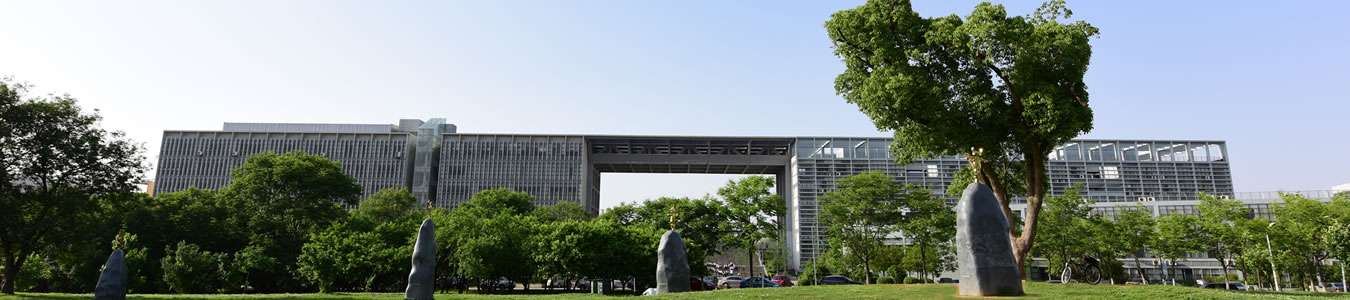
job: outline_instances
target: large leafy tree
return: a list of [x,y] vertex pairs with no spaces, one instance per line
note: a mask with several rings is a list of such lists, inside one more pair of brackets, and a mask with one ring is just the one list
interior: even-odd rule
[[1197,208],[1199,212],[1200,224],[1199,238],[1205,246],[1209,256],[1219,259],[1225,280],[1225,288],[1228,288],[1229,269],[1234,255],[1240,248],[1239,244],[1242,240],[1239,232],[1234,226],[1239,222],[1246,221],[1247,210],[1240,201],[1233,199],[1224,199],[1201,192],[1196,194],[1201,199]]
[[343,173],[339,162],[298,151],[281,154],[265,152],[248,157],[243,165],[231,171],[231,183],[221,191],[227,206],[233,212],[249,212],[240,216],[246,224],[250,234],[249,243],[262,246],[267,257],[275,258],[280,268],[262,271],[262,280],[255,281],[264,290],[301,290],[298,279],[291,271],[296,268],[297,256],[310,236],[347,217],[348,211],[342,206],[355,206],[359,198],[361,188],[354,178]]
[[13,295],[17,275],[27,259],[42,247],[69,243],[81,233],[89,231],[90,217],[98,208],[97,196],[132,192],[146,167],[140,146],[125,138],[123,132],[103,130],[98,124],[101,119],[96,110],[91,113],[83,111],[69,95],[38,97],[27,95],[28,86],[3,77],[0,81],[0,169],[0,223],[5,225],[0,232],[0,255],[4,268],[0,292]]
[[837,12],[824,24],[835,52],[847,69],[835,79],[836,90],[846,101],[857,105],[879,129],[895,131],[891,150],[902,164],[920,157],[970,154],[972,149],[983,149],[983,161],[974,179],[991,187],[1010,221],[1014,219],[1010,208],[1013,192],[1024,186],[1027,198],[1026,222],[1020,234],[1009,231],[1017,264],[1022,267],[1034,242],[1042,200],[1047,191],[1046,162],[1054,147],[1092,129],[1092,111],[1088,106],[1088,91],[1083,79],[1091,57],[1089,38],[1098,34],[1098,29],[1085,22],[1062,22],[1073,14],[1062,1],[1050,1],[1028,16],[1009,16],[1002,5],[979,3],[969,16],[919,17],[908,0],[872,0],[858,7]]
[[[821,196],[821,222],[829,227],[829,235],[847,249],[848,255],[854,258],[862,265],[864,282],[871,284],[872,264],[888,235],[896,231],[903,215],[901,209],[905,205],[901,202],[903,189],[889,176],[877,171],[871,171],[840,179],[836,184],[838,190],[827,192]],[[920,227],[914,230],[925,230]]]
[[536,232],[540,227],[538,221],[530,214],[534,209],[532,195],[505,188],[477,192],[469,202],[450,212],[446,226],[451,233],[448,247],[453,249],[450,265],[455,265],[455,271],[460,277],[480,279],[494,279],[503,276],[521,282],[527,282],[537,270],[533,247],[538,244],[532,239],[538,236]]
[[726,186],[719,189],[717,194],[723,199],[726,208],[724,212],[731,237],[734,241],[728,244],[738,244],[747,248],[749,274],[754,275],[754,261],[755,245],[764,240],[777,240],[781,227],[780,218],[785,215],[786,205],[781,196],[773,193],[775,183],[773,177],[761,176],[752,176],[741,179],[729,181]]

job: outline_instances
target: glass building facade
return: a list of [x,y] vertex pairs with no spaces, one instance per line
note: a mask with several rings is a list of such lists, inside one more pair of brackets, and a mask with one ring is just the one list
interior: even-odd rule
[[[777,193],[784,196],[789,211],[778,220],[784,225],[783,244],[791,266],[797,267],[822,253],[817,200],[842,178],[875,169],[903,183],[922,186],[943,197],[957,170],[967,164],[963,156],[948,156],[919,160],[901,166],[889,152],[891,139],[859,137],[735,137],[496,134],[460,133],[443,119],[417,120],[407,119],[391,125],[332,124],[228,123],[222,131],[165,131],[154,188],[156,193],[182,190],[192,186],[216,190],[229,184],[229,171],[242,164],[247,156],[265,151],[282,152],[297,150],[341,161],[343,171],[363,184],[363,198],[383,188],[408,187],[420,201],[434,201],[438,207],[454,208],[468,200],[478,191],[504,186],[534,195],[537,206],[573,201],[598,215],[601,174],[610,172],[661,173],[759,174],[777,177]],[[1083,185],[1082,196],[1096,202],[1097,214],[1115,215],[1117,205],[1143,203],[1158,214],[1193,213],[1196,191],[1225,196],[1234,196],[1226,146],[1222,141],[1123,140],[1075,140],[1053,149],[1046,166],[1053,196],[1074,185]],[[1252,202],[1253,215],[1269,214],[1269,209]],[[1024,211],[1025,199],[1014,198],[1013,210]]]

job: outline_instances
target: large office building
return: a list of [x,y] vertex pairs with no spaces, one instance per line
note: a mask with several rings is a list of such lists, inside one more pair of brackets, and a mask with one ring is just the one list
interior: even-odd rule
[[[539,206],[566,201],[579,203],[593,214],[598,214],[601,173],[650,173],[763,174],[777,177],[777,193],[784,196],[789,211],[782,219],[785,246],[794,268],[824,252],[819,241],[824,239],[817,227],[818,198],[844,177],[876,169],[902,182],[923,186],[941,195],[966,160],[958,156],[921,160],[905,165],[896,164],[889,151],[890,138],[651,136],[515,134],[460,133],[443,119],[405,120],[385,125],[327,124],[226,123],[221,131],[168,131],[164,134],[154,189],[156,193],[181,190],[193,186],[215,190],[229,184],[229,170],[241,165],[247,156],[264,151],[283,152],[298,150],[341,161],[343,170],[361,183],[365,197],[383,188],[408,187],[420,201],[431,201],[440,207],[454,207],[466,201],[479,190],[505,186],[534,195]],[[1129,140],[1075,140],[1054,149],[1048,165],[1052,195],[1078,183],[1085,187],[1081,194],[1104,208],[1120,204],[1144,203],[1159,211],[1170,211],[1176,206],[1194,205],[1196,192],[1233,196],[1226,144],[1221,141]],[[1017,211],[1026,206],[1022,199],[1014,199]]]

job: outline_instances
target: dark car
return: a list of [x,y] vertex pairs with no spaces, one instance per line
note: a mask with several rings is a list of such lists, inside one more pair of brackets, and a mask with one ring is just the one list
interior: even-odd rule
[[772,287],[781,287],[781,285],[777,284],[766,278],[757,276],[746,279],[740,282],[740,288],[749,288]]
[[853,280],[847,277],[839,275],[830,275],[822,278],[817,284],[820,285],[836,285],[859,284],[864,284]]
[[771,278],[771,281],[780,285],[784,287],[790,287],[794,285],[790,278],[786,276],[780,275],[776,275]]
[[[1236,282],[1229,282],[1227,289],[1232,290],[1246,290],[1246,288],[1243,284]],[[1225,289],[1225,283],[1221,282],[1216,283],[1206,283],[1202,288],[1221,289]]]
[[697,291],[716,290],[716,286],[713,284],[699,278],[691,277],[690,280],[690,287],[691,291]]

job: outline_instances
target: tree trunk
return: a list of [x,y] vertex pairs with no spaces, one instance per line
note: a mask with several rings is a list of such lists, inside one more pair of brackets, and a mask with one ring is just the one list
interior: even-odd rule
[[1138,255],[1134,255],[1134,260],[1136,263],[1136,268],[1141,278],[1141,283],[1147,285],[1148,283],[1147,277],[1145,271],[1142,267],[1142,265],[1140,259]]
[[21,269],[29,255],[21,252],[17,256],[6,260],[5,265],[3,282],[0,286],[0,293],[11,295],[15,294],[15,283],[17,279],[17,274]]
[[1316,286],[1314,289],[1315,292],[1319,289],[1323,289],[1325,285],[1324,284],[1322,274],[1322,267],[1320,263],[1320,259],[1314,258],[1313,262],[1314,266],[1314,269],[1316,281]]
[[3,286],[0,290],[5,294],[14,295],[15,281],[19,268],[19,267],[10,264],[6,264],[4,271]]
[[1229,278],[1228,264],[1226,259],[1222,258],[1221,259],[1220,263],[1223,270],[1223,279],[1225,283],[1225,289],[1230,289]]
[[1176,280],[1177,274],[1176,262],[1174,259],[1171,263],[1171,282],[1172,286],[1176,286],[1177,284]]
[[754,277],[754,260],[753,256],[755,251],[753,241],[748,248],[748,274],[747,279]]
[[927,283],[926,277],[927,273],[926,262],[926,254],[925,247],[921,244],[919,249],[921,258],[920,283]]
[[[1023,228],[1021,236],[1016,236],[1013,231],[1015,226],[1013,218],[1009,218],[1010,226],[1009,233],[1012,239],[1013,254],[1023,280],[1027,279],[1026,260],[1033,245],[1038,223],[1037,220],[1042,207],[1042,201],[1046,192],[1043,186],[1045,182],[1044,155],[1040,153],[1039,149],[1029,149],[1024,161],[1026,167],[1027,203]],[[1000,199],[1005,208],[1011,199]]]
[[864,278],[865,279],[864,284],[867,285],[873,284],[870,278],[872,272],[870,268],[870,264],[868,260],[864,259],[863,262],[864,269],[865,273]]

